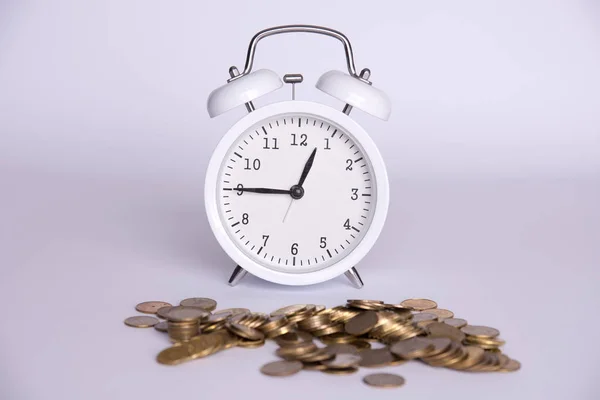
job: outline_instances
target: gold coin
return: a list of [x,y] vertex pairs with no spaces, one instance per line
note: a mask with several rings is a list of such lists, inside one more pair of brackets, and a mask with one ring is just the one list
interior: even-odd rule
[[230,322],[226,324],[226,327],[229,331],[238,336],[252,341],[259,341],[264,340],[265,336],[262,332],[256,329],[248,327],[242,324]]
[[166,321],[161,321],[155,325],[154,324],[154,328],[158,331],[163,332],[167,332],[168,328],[168,322]]
[[394,357],[394,360],[387,364],[387,366],[392,366],[401,365],[406,363],[410,360],[403,359],[398,357]]
[[335,357],[335,355],[330,354],[324,351],[324,349],[317,349],[317,350],[311,353],[306,354],[299,356],[298,355],[298,360],[302,361],[313,362],[322,362],[326,360],[329,360]]
[[433,322],[426,327],[429,337],[434,338],[446,337],[456,342],[460,343],[466,338],[465,334],[459,329],[449,325],[442,322]]
[[229,308],[227,309],[219,310],[214,313],[214,314],[221,313],[230,313],[232,316],[240,314],[251,313],[251,310],[246,308]]
[[372,311],[366,311],[359,314],[348,321],[345,325],[345,331],[349,334],[357,336],[365,334],[375,327],[378,321],[378,316],[376,312]]
[[377,300],[347,300],[347,306],[352,308],[356,308],[364,310],[380,310],[384,309],[386,305],[385,305],[383,301]]
[[359,367],[352,367],[350,368],[330,369],[328,368],[322,369],[321,372],[326,373],[330,375],[348,375],[353,374],[359,371]]
[[422,313],[415,314],[412,319],[412,321],[416,323],[421,322],[432,321],[436,321],[438,320],[438,316],[434,314],[427,312],[420,312]]
[[451,347],[452,341],[448,338],[424,338],[421,340],[425,340],[434,345],[434,349],[430,351],[427,357],[434,356],[444,353]]
[[158,309],[156,314],[159,318],[166,319],[167,319],[167,315],[169,311],[174,307],[170,306],[166,306]]
[[191,339],[188,343],[193,346],[193,350],[191,351],[190,358],[193,359],[202,358],[213,354],[219,350],[224,347],[225,341],[224,337],[219,334],[215,332],[215,333],[208,334],[197,336]]
[[[319,338],[324,344],[337,343],[349,343],[355,341],[356,337],[348,334],[344,332],[337,332],[326,335],[320,336]],[[314,335],[317,332],[313,332]],[[343,331],[343,324],[342,329]]]
[[237,346],[239,347],[246,348],[256,348],[264,346],[265,342],[264,338],[260,340],[254,340],[242,339],[237,342]]
[[433,320],[430,320],[426,321],[420,321],[416,323],[416,326],[423,329],[425,328],[432,323],[434,323],[437,321]]
[[444,309],[435,308],[433,309],[429,309],[425,311],[425,312],[433,314],[437,316],[439,321],[440,320],[454,317],[454,312]]
[[263,374],[270,376],[289,376],[295,374],[304,368],[302,362],[296,361],[276,361],[263,365],[260,370]]
[[466,336],[465,343],[477,346],[486,349],[490,350],[497,349],[501,346],[505,344],[505,341],[497,337],[493,338],[485,338],[470,336]]
[[384,302],[380,300],[375,300],[357,299],[349,299],[348,298],[347,303],[356,303],[360,304],[362,303],[366,304],[371,303],[380,304],[384,304]]
[[292,305],[284,307],[281,308],[275,311],[270,314],[272,316],[284,315],[284,316],[288,317],[306,310],[308,305],[304,304],[298,304],[296,305]]
[[499,370],[502,372],[513,372],[518,370],[521,368],[521,364],[518,360],[511,359]]
[[409,314],[411,313],[411,309],[398,304],[385,304],[385,308],[396,313],[403,314]]
[[266,321],[259,327],[264,333],[269,332],[279,328],[287,324],[288,322],[287,317],[286,317],[282,315],[278,315],[280,316],[271,317]]
[[148,328],[155,325],[160,322],[157,318],[148,316],[134,316],[126,319],[124,323],[128,326],[139,328]]
[[327,346],[324,350],[328,353],[332,355],[340,354],[344,353],[351,354],[357,354],[359,353],[358,348],[350,344],[340,343],[334,343],[336,344],[331,344]]
[[399,341],[393,344],[390,349],[391,353],[403,359],[412,359],[422,357],[427,355],[431,353],[435,348],[434,344],[429,341],[423,339],[418,337],[414,337],[407,340]]
[[200,308],[195,307],[181,306],[177,306],[171,308],[166,315],[168,320],[178,322],[195,321],[199,321],[204,320],[208,318],[210,314],[206,311]]
[[469,336],[472,336],[484,338],[492,338],[496,337],[501,333],[497,329],[484,326],[468,325],[460,329],[462,332]]
[[312,342],[312,335],[305,332],[289,332],[279,336],[275,339],[277,343],[281,346],[286,346],[304,342]]
[[466,358],[453,366],[454,369],[464,370],[470,368],[479,363],[480,363],[484,356],[485,352],[482,348],[477,347],[473,346],[467,346],[463,349],[465,349],[467,354]]
[[276,351],[277,355],[283,358],[297,358],[300,354],[300,356],[312,353],[318,350],[318,347],[312,342],[303,342],[290,345],[283,347],[278,348]]
[[331,336],[335,334],[340,333],[344,331],[344,325],[340,324],[335,324],[337,325],[332,325],[325,328],[313,331],[312,332],[313,335],[318,337],[325,336]]
[[405,382],[404,378],[398,375],[387,373],[378,373],[365,376],[362,381],[371,386],[383,388],[393,388],[402,386]]
[[341,353],[337,353],[334,358],[330,360],[325,361],[321,362],[329,368],[327,369],[341,369],[354,368],[358,366],[361,361],[361,356],[355,354]]
[[277,338],[281,336],[291,332],[295,330],[295,325],[291,324],[288,324],[281,327],[265,333],[266,338]]
[[206,323],[208,323],[212,324],[225,321],[233,315],[229,312],[219,312],[217,313],[211,314],[206,321]]
[[339,375],[347,375],[355,373],[360,369],[356,367],[352,367],[354,368],[334,369],[324,369],[320,372],[323,372],[328,374]]
[[360,364],[361,367],[380,367],[388,365],[394,362],[395,358],[391,352],[386,348],[381,348],[379,349],[370,349],[361,351],[360,354],[361,359]]
[[401,302],[400,305],[406,308],[419,311],[433,309],[437,308],[437,303],[431,300],[427,299],[408,299]]
[[451,326],[455,327],[459,329],[467,325],[467,321],[463,319],[457,318],[448,318],[441,321]]
[[321,371],[327,369],[327,366],[326,366],[319,362],[311,362],[303,361],[303,369],[308,370],[319,370]]
[[194,346],[187,344],[183,344],[181,345],[177,345],[166,349],[160,352],[157,356],[157,361],[162,364],[169,365],[175,365],[191,359],[192,352],[194,351]]
[[150,314],[156,314],[159,309],[163,307],[167,307],[172,305],[171,304],[166,302],[158,301],[147,301],[149,302],[144,302],[137,304],[135,308],[138,312]]
[[181,301],[179,305],[189,307],[194,307],[202,309],[206,311],[212,311],[216,309],[217,303],[215,300],[208,298],[189,298]]
[[314,313],[319,313],[323,312],[326,308],[324,305],[316,305],[315,308]]
[[368,341],[364,340],[357,340],[347,343],[355,347],[360,351],[361,350],[369,349],[371,348],[371,344]]

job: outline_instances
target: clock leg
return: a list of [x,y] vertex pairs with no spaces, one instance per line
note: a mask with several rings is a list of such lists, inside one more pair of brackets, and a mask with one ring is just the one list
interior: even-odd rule
[[238,284],[241,279],[247,274],[247,271],[238,265],[237,265],[234,270],[228,282],[230,286],[234,286]]
[[348,278],[355,287],[359,289],[363,287],[365,285],[364,284],[358,272],[355,267],[352,267],[351,269],[345,272],[346,277]]

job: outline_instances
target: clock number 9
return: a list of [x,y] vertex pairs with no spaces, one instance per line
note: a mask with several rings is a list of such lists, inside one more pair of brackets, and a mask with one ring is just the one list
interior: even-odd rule
[[240,196],[244,193],[243,192],[241,189],[243,189],[243,185],[241,184],[239,184],[235,187],[239,190],[237,190],[237,195]]
[[293,243],[291,247],[291,254],[295,256],[296,255],[298,254],[298,243]]

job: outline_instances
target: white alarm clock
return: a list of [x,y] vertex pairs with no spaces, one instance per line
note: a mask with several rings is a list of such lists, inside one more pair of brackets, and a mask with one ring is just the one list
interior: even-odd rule
[[[290,285],[303,285],[319,283],[345,273],[356,287],[362,287],[363,283],[355,267],[373,246],[383,227],[389,203],[389,185],[385,165],[376,146],[366,131],[348,115],[354,107],[387,121],[391,108],[389,99],[383,92],[371,86],[369,69],[364,69],[357,75],[350,41],[341,32],[322,27],[307,25],[290,25],[265,29],[251,39],[243,73],[231,66],[228,83],[212,92],[208,99],[208,112],[212,118],[244,103],[249,113],[229,129],[216,148],[209,163],[205,183],[205,204],[210,225],[220,245],[237,265],[229,281],[233,286],[248,272],[268,281]],[[292,84],[292,100],[274,103],[256,110],[251,101],[284,86],[277,73],[265,69],[251,72],[257,43],[264,37],[289,32],[304,32],[322,34],[337,38],[343,43],[346,55],[348,74],[337,71],[326,72],[316,83],[317,88],[345,103],[341,111],[319,103],[295,100],[295,85],[304,79],[300,74],[284,75],[284,82]]]

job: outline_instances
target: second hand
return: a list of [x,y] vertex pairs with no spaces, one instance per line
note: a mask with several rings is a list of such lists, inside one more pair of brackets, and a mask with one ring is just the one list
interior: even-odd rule
[[285,214],[283,219],[282,223],[285,223],[287,216],[289,212],[294,201],[294,199],[292,198]]

